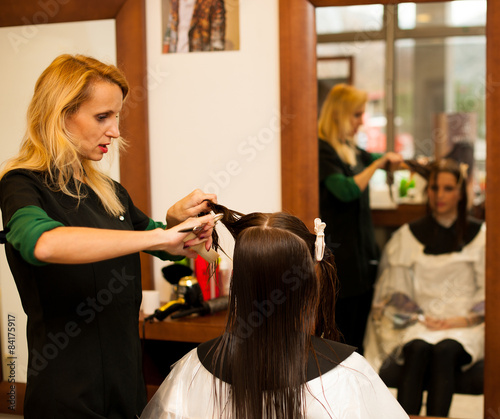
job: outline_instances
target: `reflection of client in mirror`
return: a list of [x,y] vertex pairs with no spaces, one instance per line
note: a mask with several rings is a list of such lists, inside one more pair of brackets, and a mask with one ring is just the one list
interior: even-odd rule
[[420,414],[423,390],[427,388],[427,415],[444,417],[448,414],[458,375],[484,357],[484,282],[485,226],[482,222],[467,216],[466,167],[451,160],[442,160],[430,165],[421,172],[429,177],[427,188],[429,215],[417,221],[404,225],[396,231],[386,246],[381,262],[370,323],[365,341],[366,357],[375,364],[385,361],[380,372],[382,377],[397,364],[402,364],[398,381],[398,400],[409,414]]
[[225,29],[226,29],[224,0],[171,0],[167,31],[164,42],[165,48],[164,52],[183,52],[206,51],[220,51],[225,49]]

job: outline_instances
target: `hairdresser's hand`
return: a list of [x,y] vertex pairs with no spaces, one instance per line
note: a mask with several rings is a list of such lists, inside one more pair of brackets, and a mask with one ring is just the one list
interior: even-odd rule
[[387,152],[387,153],[377,160],[379,169],[386,169],[388,164],[390,170],[393,171],[399,169],[400,165],[403,163],[403,159],[401,155],[397,153],[393,152]]
[[200,213],[209,211],[207,200],[217,203],[217,196],[214,194],[209,194],[205,193],[198,188],[187,196],[177,202],[171,207],[168,209],[166,217],[168,229],[175,226],[190,217],[195,217]]
[[[180,255],[192,258],[196,257],[197,253],[189,247],[202,243],[206,244],[205,247],[208,251],[212,243],[212,239],[211,235],[213,230],[214,224],[213,215],[209,214],[201,217],[189,218],[186,221],[166,230],[157,229],[160,236],[157,244],[147,250],[162,250],[174,255]],[[201,230],[190,231],[195,227],[201,227]],[[194,237],[191,240],[185,241],[190,235]],[[182,230],[191,230],[183,233]]]
[[424,325],[426,327],[430,330],[443,330],[448,328],[446,324],[446,319],[440,319],[428,316],[425,316],[421,321]]

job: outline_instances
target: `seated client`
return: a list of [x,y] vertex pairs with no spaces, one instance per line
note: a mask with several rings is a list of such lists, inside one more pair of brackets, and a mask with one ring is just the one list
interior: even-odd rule
[[214,211],[224,213],[223,222],[235,239],[232,280],[227,324],[223,335],[196,348],[177,362],[142,414],[141,419],[180,417],[187,418],[353,418],[408,418],[406,414],[382,381],[365,359],[349,346],[321,337],[322,333],[335,338],[334,312],[335,270],[330,252],[324,249],[324,224],[317,220],[314,234],[296,217],[283,213],[256,213],[245,215],[230,211],[218,205],[214,205]]
[[387,244],[381,262],[372,311],[365,341],[366,356],[375,367],[383,363],[380,374],[384,378],[399,365],[401,370],[397,377],[398,400],[409,414],[420,414],[423,390],[428,389],[426,415],[444,417],[448,415],[458,376],[484,357],[484,290],[485,224],[467,216],[466,165],[460,165],[452,160],[442,160],[428,165],[414,168],[427,178],[428,215],[397,230]]

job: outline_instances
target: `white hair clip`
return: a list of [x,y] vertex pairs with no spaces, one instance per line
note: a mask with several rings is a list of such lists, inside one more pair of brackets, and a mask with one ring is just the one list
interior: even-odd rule
[[316,234],[315,251],[316,261],[320,261],[323,259],[325,247],[325,238],[324,231],[326,227],[326,223],[322,222],[320,218],[316,218],[314,221],[314,230]]
[[462,162],[460,163],[459,164],[460,178],[458,184],[459,182],[460,186],[463,181],[467,181],[468,175],[468,169],[469,165],[465,163]]

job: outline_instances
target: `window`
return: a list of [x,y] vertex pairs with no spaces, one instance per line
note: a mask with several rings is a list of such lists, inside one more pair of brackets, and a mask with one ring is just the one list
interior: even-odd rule
[[[317,50],[318,64],[322,58],[349,57],[353,63],[349,78],[356,87],[368,91],[369,96],[363,129],[358,139],[361,147],[374,152],[395,150],[408,159],[420,156],[437,157],[462,153],[461,158],[474,167],[475,186],[480,196],[484,183],[486,148],[485,144],[486,14],[486,0],[454,0],[456,1],[414,4],[357,6],[316,8],[318,43]],[[328,76],[333,80],[344,76],[331,70]],[[318,78],[322,77],[318,67]]]

